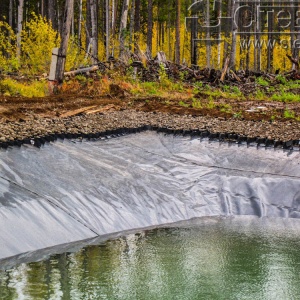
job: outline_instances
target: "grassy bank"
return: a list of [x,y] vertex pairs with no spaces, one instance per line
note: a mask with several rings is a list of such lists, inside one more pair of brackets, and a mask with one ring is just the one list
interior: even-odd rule
[[[116,72],[105,74],[94,74],[90,77],[79,75],[73,78],[67,78],[59,90],[60,96],[74,94],[92,97],[107,97],[122,99],[127,102],[129,107],[134,107],[138,101],[151,106],[159,105],[167,108],[180,107],[187,109],[187,113],[196,110],[204,115],[209,115],[226,118],[232,117],[240,119],[248,119],[270,121],[289,119],[300,121],[300,81],[289,81],[284,77],[279,75],[273,80],[264,77],[252,78],[246,83],[219,84],[198,82],[186,82],[179,80],[175,81],[171,80],[162,72],[158,81],[154,82],[145,82],[133,77],[132,74],[121,75]],[[46,79],[34,80],[17,80],[3,77],[0,81],[0,95],[8,97],[44,97],[49,94],[48,83]]]

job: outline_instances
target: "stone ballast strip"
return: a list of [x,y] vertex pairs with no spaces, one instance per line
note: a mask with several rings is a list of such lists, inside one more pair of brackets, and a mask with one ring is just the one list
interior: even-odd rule
[[61,139],[87,138],[88,139],[122,135],[151,129],[160,132],[172,134],[179,134],[196,136],[213,140],[228,141],[270,147],[277,147],[281,148],[299,150],[300,132],[300,123],[294,121],[278,122],[267,122],[247,121],[236,119],[231,119],[225,120],[221,118],[213,118],[206,116],[179,115],[153,112],[146,112],[131,110],[118,111],[108,112],[104,114],[98,114],[82,115],[66,118],[60,118],[48,119],[35,116],[26,121],[20,122],[14,122],[0,123],[0,147],[5,148],[12,146],[20,146],[23,144],[33,144],[38,147],[45,143]]

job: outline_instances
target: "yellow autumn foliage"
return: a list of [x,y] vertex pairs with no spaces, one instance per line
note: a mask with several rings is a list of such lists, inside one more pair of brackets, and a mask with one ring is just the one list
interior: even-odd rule
[[19,68],[19,64],[17,59],[16,58],[16,49],[15,45],[16,37],[13,30],[12,29],[6,22],[0,21],[0,71],[10,72],[14,71]]
[[[21,54],[20,61],[16,57],[16,35],[6,22],[0,22],[0,71],[7,72],[11,72],[18,71],[23,74],[30,75],[39,75],[49,72],[52,48],[60,46],[60,37],[57,31],[54,30],[50,22],[45,18],[39,15],[32,14],[23,27],[22,35]],[[167,59],[173,61],[175,56],[175,27],[168,27],[167,21],[159,25],[158,21],[154,21],[153,28],[153,39],[152,56],[155,56],[158,51],[162,51],[166,53]],[[69,41],[68,48],[66,66],[66,71],[90,64],[92,59],[82,50],[86,48],[86,40],[85,21],[83,20],[81,25],[82,29],[81,36],[81,49],[78,45],[78,36],[71,36]],[[241,68],[246,69],[246,60],[249,59],[249,64],[250,68],[254,68],[255,48],[252,42],[248,48],[241,47],[242,38],[237,35],[235,64],[237,69]],[[286,58],[286,54],[291,54],[291,49],[282,47],[277,43],[274,48],[273,53],[273,71],[280,68],[283,71],[292,69],[290,61]],[[191,60],[191,33],[184,27],[184,18],[182,18],[182,25],[180,30],[181,46],[181,61],[190,64]],[[221,70],[224,59],[224,44],[211,43],[210,67]],[[203,41],[198,47],[197,64],[201,67],[206,67],[207,63],[206,58],[206,46]],[[101,61],[106,60],[106,53],[104,36],[99,36],[98,48],[99,48],[98,56]],[[119,50],[119,43],[117,34],[111,38],[111,53],[118,58]],[[261,53],[261,69],[266,71],[267,65],[267,46],[265,42],[262,48]],[[142,51],[146,51],[146,33],[138,32],[139,46]],[[230,49],[232,41],[232,35],[227,33],[227,35],[223,34],[221,38],[228,43]],[[133,46],[129,44],[129,35],[126,38],[126,47]],[[260,39],[267,41],[268,36],[263,34]],[[162,29],[163,27],[164,37],[162,37]]]
[[48,22],[46,18],[32,14],[31,18],[25,25],[21,35],[22,36],[21,51],[21,60],[22,72],[29,74],[40,74],[48,71],[51,62],[51,58],[52,48],[59,46],[59,38],[57,32],[52,28],[51,23]]

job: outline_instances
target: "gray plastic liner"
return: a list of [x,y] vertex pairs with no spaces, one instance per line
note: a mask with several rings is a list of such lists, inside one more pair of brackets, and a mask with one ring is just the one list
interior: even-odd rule
[[249,215],[263,217],[300,218],[300,165],[299,152],[286,152],[279,150],[241,146],[175,136],[145,132],[112,139],[93,141],[62,141],[46,145],[40,149],[30,146],[24,146],[0,152],[0,259],[6,258],[43,249],[134,229],[145,228],[207,216],[220,216]]

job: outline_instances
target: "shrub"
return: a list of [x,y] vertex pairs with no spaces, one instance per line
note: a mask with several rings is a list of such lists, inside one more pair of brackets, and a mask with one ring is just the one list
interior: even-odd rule
[[269,86],[269,82],[261,77],[258,77],[256,80],[257,83],[262,86]]
[[[5,22],[0,21],[0,65],[1,71],[8,72],[16,71],[19,67],[19,63],[16,57],[16,48],[15,46],[16,36],[13,31],[11,27]],[[6,37],[9,36],[9,38]]]
[[287,109],[284,111],[284,118],[294,119],[295,117],[295,112],[293,111],[291,111]]
[[56,31],[52,27],[51,23],[48,22],[46,18],[32,14],[31,19],[27,22],[25,27],[22,32],[21,57],[21,63],[23,70],[23,72],[31,75],[36,74],[40,74],[45,72],[49,72],[50,65],[51,61],[51,57],[52,49],[58,46],[60,40]]
[[26,84],[18,82],[12,79],[5,79],[0,81],[0,94],[3,94],[9,96],[16,96],[18,95],[26,97],[43,97],[47,94],[48,90],[46,81],[34,81]]

